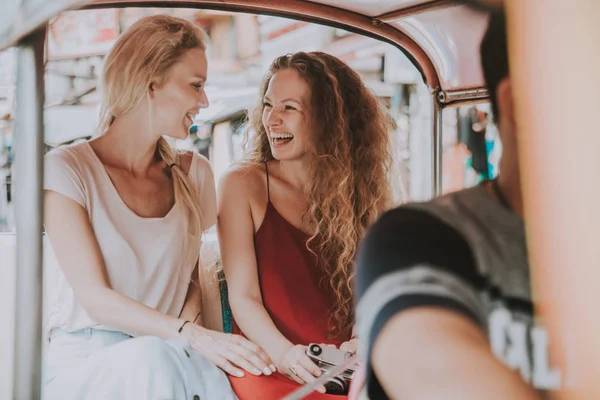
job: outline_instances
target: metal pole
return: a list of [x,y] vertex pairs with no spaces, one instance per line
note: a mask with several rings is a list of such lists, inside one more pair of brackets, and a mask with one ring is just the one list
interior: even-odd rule
[[13,398],[17,400],[40,399],[41,369],[42,322],[42,273],[43,251],[42,247],[43,181],[43,151],[44,57],[45,28],[34,32],[21,41],[18,51],[16,121],[15,138],[15,214],[17,238],[17,254],[14,363],[14,375]]
[[432,93],[433,109],[433,113],[432,117],[433,125],[433,130],[432,135],[433,137],[432,144],[432,197],[439,197],[442,193],[442,114],[443,110],[440,104],[437,90]]
[[439,90],[437,93],[438,97],[438,101],[445,106],[450,105],[456,103],[472,101],[489,101],[489,93],[487,89],[483,88],[478,89],[456,90],[451,90],[445,91]]

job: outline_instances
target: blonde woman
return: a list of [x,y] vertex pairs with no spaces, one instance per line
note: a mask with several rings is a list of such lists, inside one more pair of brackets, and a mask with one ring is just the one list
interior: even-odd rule
[[[245,164],[231,170],[222,180],[219,198],[219,234],[224,268],[230,289],[229,298],[236,324],[234,328],[263,348],[278,367],[279,374],[259,377],[231,378],[230,382],[240,400],[251,400],[258,391],[267,399],[281,398],[301,384],[313,381],[321,370],[305,355],[306,347],[311,342],[332,344],[348,351],[356,351],[357,341],[352,335],[353,317],[352,296],[353,260],[358,243],[368,226],[391,205],[391,189],[388,175],[391,165],[390,138],[390,121],[374,95],[367,89],[357,73],[337,58],[321,52],[300,53],[277,58],[272,64],[261,89],[260,102],[252,119],[252,126],[256,133],[254,150]],[[314,393],[308,399],[328,399],[331,395]]]
[[203,329],[200,308],[201,293],[198,284],[192,283],[197,273],[202,232],[216,223],[216,203],[213,175],[207,160],[195,153],[178,153],[173,151],[164,136],[185,140],[194,115],[209,104],[203,87],[208,73],[202,29],[187,21],[167,16],[154,16],[139,21],[121,36],[106,58],[102,82],[102,117],[99,137],[91,141],[55,150],[47,155],[45,161],[45,226],[61,270],[56,285],[57,291],[48,322],[50,336],[44,371],[44,397],[50,399],[235,399],[223,370],[237,376],[269,370],[270,360],[262,350],[243,337]]

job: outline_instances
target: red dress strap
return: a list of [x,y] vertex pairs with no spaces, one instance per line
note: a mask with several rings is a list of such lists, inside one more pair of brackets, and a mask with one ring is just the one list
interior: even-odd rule
[[[329,282],[329,278],[318,261],[318,256],[314,254],[307,247],[308,234],[293,225],[282,216],[271,203],[268,168],[265,162],[267,182],[268,201],[263,221],[254,238],[260,288],[264,306],[279,331],[293,344],[325,343],[339,345],[340,341],[328,340],[329,317],[336,300]],[[243,378],[230,377],[233,389],[240,400],[256,399],[257,393],[261,393],[261,399],[278,399],[298,388],[298,384],[275,372],[272,376],[255,376],[248,374]],[[344,397],[315,393],[306,398],[315,400],[334,399],[343,400]],[[235,333],[242,333],[234,320],[233,328]]]

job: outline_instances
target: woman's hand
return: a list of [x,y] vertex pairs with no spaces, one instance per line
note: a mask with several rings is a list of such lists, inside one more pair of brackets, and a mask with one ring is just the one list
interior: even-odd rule
[[203,355],[228,374],[239,377],[243,377],[244,373],[242,369],[254,375],[258,376],[263,374],[270,375],[276,371],[276,367],[265,352],[257,345],[239,335],[228,334],[220,332],[209,330],[199,326],[188,323],[184,327],[181,333],[189,342],[192,348],[198,351]]
[[348,352],[355,354],[357,354],[356,353],[358,349],[358,340],[357,338],[353,338],[348,341],[343,343],[339,346],[339,349]]
[[[307,346],[300,345],[296,345],[286,350],[278,364],[278,368],[279,372],[297,383],[302,384],[312,382],[321,375],[321,370],[306,354]],[[315,390],[325,394],[325,388],[322,385]]]

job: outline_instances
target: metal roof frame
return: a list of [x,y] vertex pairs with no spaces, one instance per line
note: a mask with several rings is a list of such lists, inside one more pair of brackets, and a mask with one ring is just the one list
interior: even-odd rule
[[[420,71],[424,81],[431,91],[433,145],[431,151],[432,169],[431,184],[433,196],[441,194],[441,129],[442,111],[446,107],[485,101],[488,93],[483,87],[458,87],[448,91],[440,86],[440,66],[436,66],[421,44],[393,22],[403,18],[410,18],[426,12],[456,6],[450,0],[422,0],[379,15],[371,16],[337,6],[302,0],[45,0],[13,0],[13,10],[8,4],[8,27],[0,28],[0,49],[18,45],[17,90],[16,145],[19,149],[16,168],[16,197],[20,198],[16,212],[16,221],[19,234],[17,238],[17,299],[15,343],[14,378],[14,398],[39,398],[41,371],[41,326],[42,237],[40,233],[43,211],[43,164],[44,44],[47,22],[59,12],[79,8],[87,9],[121,7],[176,7],[199,8],[279,16],[337,27],[387,42],[401,49]],[[338,1],[338,5],[347,4],[342,0],[327,0],[331,2]]]
[[[298,0],[119,0],[53,0],[54,7],[42,7],[35,12],[25,7],[17,13],[12,26],[5,35],[0,29],[0,50],[15,44],[29,33],[42,26],[60,11],[79,8],[84,9],[130,7],[196,8],[270,15],[288,18],[337,27],[386,42],[396,46],[406,55],[420,72],[424,81],[429,88],[444,92],[439,100],[449,98],[457,99],[450,102],[441,101],[442,108],[452,105],[458,105],[463,101],[468,103],[487,101],[487,93],[482,85],[447,88],[440,84],[439,67],[434,64],[430,56],[424,51],[423,46],[412,38],[393,22],[430,11],[459,6],[454,0],[422,0],[415,5],[413,1],[406,6],[378,15],[370,16],[345,9],[340,5],[334,6],[313,1]],[[51,3],[46,0],[33,0],[39,3]]]

